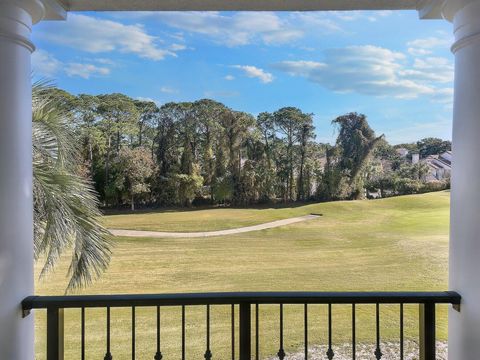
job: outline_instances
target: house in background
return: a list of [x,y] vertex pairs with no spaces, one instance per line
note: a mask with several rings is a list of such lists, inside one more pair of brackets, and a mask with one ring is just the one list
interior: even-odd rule
[[441,180],[449,178],[451,173],[452,159],[452,151],[447,151],[443,153],[438,155],[430,155],[423,160],[429,167],[429,173],[426,178],[426,182],[431,181]]
[[400,157],[405,158],[406,158],[409,153],[409,150],[405,148],[401,147],[403,148],[399,148],[395,149],[396,152]]
[[419,152],[411,152],[405,148],[399,148],[395,150],[398,155],[399,156],[409,162],[413,165],[420,163],[424,163],[428,165],[429,171],[425,178],[426,179],[421,179],[426,182],[443,180],[450,178],[452,162],[452,153],[450,150],[440,154],[429,155],[425,158],[421,158]]
[[411,160],[412,164],[416,164],[420,162],[420,154],[418,153],[412,153],[411,156]]

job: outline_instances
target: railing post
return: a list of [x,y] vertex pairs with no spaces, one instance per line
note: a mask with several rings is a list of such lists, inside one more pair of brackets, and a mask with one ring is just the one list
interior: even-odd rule
[[241,303],[240,306],[240,355],[239,360],[251,360],[251,303]]
[[420,304],[419,309],[419,340],[420,360],[436,360],[436,330],[435,307],[435,303],[426,303],[424,304]]
[[57,308],[48,308],[47,311],[47,360],[64,360],[64,310]]

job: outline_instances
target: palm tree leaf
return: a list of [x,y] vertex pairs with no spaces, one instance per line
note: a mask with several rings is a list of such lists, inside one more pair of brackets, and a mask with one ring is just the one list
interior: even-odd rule
[[33,146],[34,194],[34,239],[35,259],[43,258],[44,262],[40,276],[45,276],[57,263],[64,253],[71,251],[71,258],[68,272],[69,282],[66,291],[85,286],[100,276],[107,268],[110,261],[112,244],[109,233],[99,222],[100,213],[98,205],[97,195],[90,181],[78,175],[76,170],[79,158],[72,132],[68,125],[70,119],[68,114],[59,111],[54,100],[48,97],[48,84],[38,83],[33,86],[33,130],[32,134]]

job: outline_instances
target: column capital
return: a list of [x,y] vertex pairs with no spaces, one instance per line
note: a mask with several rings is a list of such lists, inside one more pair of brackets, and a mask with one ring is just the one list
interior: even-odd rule
[[27,15],[30,17],[30,23],[35,23],[41,21],[45,16],[45,7],[42,1],[38,0],[4,0],[0,6],[2,10],[0,17],[3,18],[8,18],[13,20],[17,20],[17,18]]
[[454,27],[455,41],[451,48],[453,53],[455,53],[462,48],[480,40],[480,0],[420,0],[417,7],[421,19],[439,19],[443,18],[453,23]]
[[476,3],[480,2],[479,0],[419,0],[417,5],[417,9],[419,13],[420,19],[439,19],[443,18],[447,20],[452,22],[457,12],[461,10],[472,3]]
[[60,19],[66,17],[66,12],[57,0],[3,0],[0,4],[0,37],[21,45],[33,52],[35,48],[30,39],[32,25],[44,19]]
[[[33,25],[44,19],[51,20],[63,20],[66,18],[67,12],[63,3],[62,0],[3,0],[0,6],[1,9],[13,8],[22,9],[30,15]],[[8,16],[7,13],[2,13],[0,14]]]
[[43,3],[38,0],[4,0],[0,5],[0,38],[22,46],[33,52],[35,48],[32,42],[30,41],[31,29],[33,23],[41,20],[45,14],[45,9]]
[[451,12],[453,20],[454,28],[455,42],[452,46],[452,52],[455,53],[461,49],[474,44],[478,45],[480,42],[480,0],[469,1],[463,0],[461,6],[454,7],[453,5],[445,9]]

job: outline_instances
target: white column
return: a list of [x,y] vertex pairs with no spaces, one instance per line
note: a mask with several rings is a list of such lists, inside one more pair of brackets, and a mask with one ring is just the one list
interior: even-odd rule
[[0,358],[7,360],[34,360],[34,338],[33,315],[23,319],[21,312],[21,302],[23,298],[34,293],[33,254],[32,173],[31,109],[31,71],[30,60],[33,46],[29,40],[32,22],[39,20],[43,16],[44,10],[42,4],[35,0],[1,0],[0,5]]
[[480,162],[479,158],[480,154],[480,0],[449,0],[442,9],[445,17],[454,21],[455,43],[452,48],[455,58],[455,85],[453,131],[453,164],[451,198],[450,264],[450,289],[459,292],[463,298],[460,312],[450,309],[449,320],[449,360],[480,360]]

